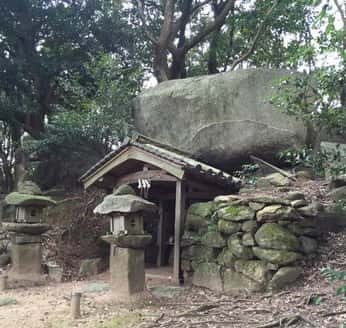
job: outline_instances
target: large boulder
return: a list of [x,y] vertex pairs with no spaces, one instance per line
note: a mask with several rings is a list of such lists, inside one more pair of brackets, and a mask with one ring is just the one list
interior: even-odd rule
[[294,146],[303,145],[307,135],[307,131],[301,122],[275,109],[269,100],[274,92],[273,86],[278,79],[287,76],[291,72],[283,70],[257,69],[247,69],[226,73],[164,82],[155,87],[144,91],[135,100],[135,124],[138,131],[149,136],[174,145],[205,161],[225,169],[233,164],[237,164],[251,154],[270,159],[279,151]]

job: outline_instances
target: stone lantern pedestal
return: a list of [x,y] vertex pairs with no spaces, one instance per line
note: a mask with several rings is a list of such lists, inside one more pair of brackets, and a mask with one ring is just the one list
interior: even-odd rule
[[143,227],[143,216],[145,212],[151,212],[156,211],[156,205],[134,195],[113,195],[106,196],[103,202],[95,208],[94,212],[100,214],[105,214],[110,217],[111,229],[111,235],[101,236],[103,240],[110,244],[110,269],[112,290],[115,298],[120,301],[131,301],[136,299],[145,289],[145,272],[144,249],[150,242],[152,237],[144,232]]
[[25,280],[36,281],[42,279],[41,250],[41,245],[42,239],[41,234],[49,230],[50,226],[46,224],[36,224],[4,223],[3,226],[10,234],[11,240],[11,257],[12,265],[10,270],[8,273],[10,280]]

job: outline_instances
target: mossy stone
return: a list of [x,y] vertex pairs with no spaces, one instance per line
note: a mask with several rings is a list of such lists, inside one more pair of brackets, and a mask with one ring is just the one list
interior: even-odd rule
[[241,230],[245,232],[248,232],[253,233],[257,230],[258,226],[258,223],[254,220],[249,220],[251,221],[246,221],[242,223],[242,225]]
[[302,259],[302,255],[298,253],[295,252],[279,250],[265,249],[258,247],[253,247],[252,249],[255,256],[260,259],[274,264],[281,265],[279,266],[290,264],[297,261],[298,260]]
[[203,202],[195,203],[190,206],[188,210],[188,214],[191,214],[202,217],[202,218],[206,218],[212,215],[216,207],[216,205],[214,202],[210,201],[211,202]]
[[223,278],[223,289],[225,293],[232,294],[239,294],[239,293],[243,294],[245,290],[253,292],[265,290],[265,285],[257,282],[254,280],[249,278],[243,274],[236,271],[232,269],[227,269],[224,271]]
[[187,259],[192,260],[196,262],[207,262],[212,261],[215,257],[214,250],[213,248],[201,245],[194,245],[187,248],[184,248],[181,255],[182,259]]
[[298,267],[282,267],[275,273],[270,283],[270,288],[274,290],[278,290],[293,282],[297,280],[302,273],[303,272],[302,268]]
[[132,195],[136,195],[135,189],[130,186],[126,184],[123,185],[121,185],[114,190],[113,193],[115,195],[125,195],[129,194]]
[[181,247],[187,247],[193,245],[201,244],[201,235],[197,234],[196,232],[186,231],[185,231],[182,237],[181,242]]
[[253,235],[250,233],[245,233],[244,235],[243,233],[242,240],[242,244],[245,246],[255,246],[255,241]]
[[185,228],[190,231],[202,232],[207,230],[208,223],[206,219],[200,216],[193,214],[188,214],[186,217]]
[[254,256],[253,252],[251,247],[243,246],[238,236],[233,237],[232,235],[228,240],[228,247],[234,256],[241,259],[252,259]]
[[229,234],[230,235],[239,231],[241,227],[241,224],[234,222],[221,219],[221,220],[218,221],[218,230],[223,233],[225,234]]
[[216,261],[221,265],[227,267],[233,267],[234,263],[236,259],[235,257],[229,248],[225,247],[218,256]]
[[267,266],[266,262],[262,261],[254,260],[237,260],[235,263],[235,270],[254,280],[260,283],[266,283],[270,280],[271,276],[270,271]]
[[287,229],[276,223],[266,223],[261,226],[257,231],[255,235],[255,239],[258,245],[263,248],[281,250],[292,250],[294,251],[299,249],[299,242],[298,238]]
[[195,286],[205,287],[218,292],[221,292],[223,288],[222,289],[221,270],[221,266],[217,264],[213,263],[201,263],[196,266],[195,265],[192,282]]
[[219,218],[225,220],[239,222],[243,221],[252,220],[255,216],[255,212],[251,209],[247,207],[241,206],[228,206],[223,208],[219,209],[217,213]]
[[214,231],[210,231],[203,235],[203,236],[201,240],[202,244],[209,247],[216,248],[222,248],[226,246],[226,242],[219,232]]

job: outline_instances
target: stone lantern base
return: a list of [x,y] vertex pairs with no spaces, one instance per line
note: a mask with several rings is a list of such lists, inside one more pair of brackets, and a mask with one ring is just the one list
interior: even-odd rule
[[151,239],[151,235],[134,235],[120,236],[108,235],[101,238],[110,244],[110,263],[111,285],[113,295],[116,300],[125,302],[137,300],[145,290],[145,284],[144,249]]
[[11,252],[12,266],[9,272],[9,278],[16,280],[18,279],[23,280],[41,280],[42,271],[41,262],[41,236],[21,235],[14,235],[11,239],[12,244],[11,248]]

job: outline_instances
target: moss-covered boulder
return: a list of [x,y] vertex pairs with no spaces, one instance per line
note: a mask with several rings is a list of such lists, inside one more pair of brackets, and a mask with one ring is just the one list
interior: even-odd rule
[[290,223],[285,227],[289,230],[294,234],[298,236],[302,235],[303,233],[303,228],[299,223],[295,222],[292,222],[294,223]]
[[234,261],[235,263],[236,258],[233,254],[229,248],[225,247],[218,256],[216,262],[225,267],[226,267],[230,268],[234,266]]
[[252,250],[252,249],[253,248],[242,245],[241,240],[237,237],[239,236],[231,236],[228,240],[228,247],[234,256],[241,259],[252,259],[254,256]]
[[242,225],[241,230],[245,232],[253,233],[257,230],[258,226],[258,223],[254,220],[249,220],[251,221],[246,221],[242,223]]
[[204,218],[210,217],[213,213],[216,208],[216,204],[214,202],[210,201],[211,202],[203,202],[195,203],[190,206],[188,210],[188,215],[191,214]]
[[298,267],[282,267],[275,273],[270,283],[270,288],[274,290],[277,290],[297,280],[302,273],[303,272],[302,268]]
[[181,255],[182,259],[186,259],[193,260],[197,262],[207,262],[212,261],[215,259],[215,255],[214,250],[213,248],[202,245],[194,245],[187,248],[184,248]]
[[208,222],[206,218],[193,214],[189,213],[188,215],[187,213],[185,225],[186,230],[195,231],[200,233],[207,230],[208,224]]
[[219,219],[238,222],[244,221],[251,220],[255,217],[255,212],[251,209],[249,207],[239,206],[227,206],[218,210],[217,214]]
[[270,205],[265,207],[261,210],[257,212],[256,217],[258,222],[274,221],[281,220],[289,219],[293,220],[297,218],[297,214],[293,208],[292,207],[284,206],[278,204],[276,205]]
[[181,247],[188,247],[192,245],[194,245],[201,244],[201,240],[202,236],[196,232],[186,231],[186,229],[181,239]]
[[255,292],[257,291],[261,291],[266,287],[262,284],[257,282],[256,281],[249,278],[243,274],[235,271],[232,269],[227,269],[224,271],[223,278],[223,289],[225,293],[231,294],[235,294],[244,293],[244,290],[249,291]]
[[242,224],[238,223],[221,219],[218,222],[218,230],[223,233],[226,234],[230,235],[232,234],[240,231],[241,225]]
[[226,246],[226,240],[222,237],[220,233],[215,231],[210,231],[203,235],[203,236],[201,240],[202,244],[209,247],[216,248],[222,248]]
[[255,241],[253,235],[250,233],[244,233],[242,236],[242,244],[245,246],[255,246]]
[[208,288],[212,290],[220,292],[224,289],[222,288],[221,271],[221,266],[217,264],[213,263],[201,263],[194,268],[195,270],[193,274],[193,276],[192,283],[196,286]]
[[234,266],[236,271],[237,271],[241,273],[255,281],[262,284],[266,283],[270,280],[271,276],[271,274],[267,266],[266,262],[262,261],[254,260],[247,261],[249,260],[236,260]]
[[253,247],[252,249],[255,256],[260,259],[271,263],[276,264],[281,266],[293,263],[301,259],[302,259],[302,255],[296,252],[280,250],[265,249],[258,247]]
[[301,215],[309,217],[316,217],[319,213],[323,211],[323,205],[316,201],[313,202],[306,206],[298,208],[297,210]]
[[294,251],[299,249],[299,242],[298,238],[287,229],[276,223],[266,223],[260,227],[257,231],[255,235],[255,239],[258,245],[263,248],[281,250],[292,250]]
[[258,188],[267,188],[272,186],[279,187],[286,187],[290,185],[291,184],[289,179],[283,175],[279,173],[273,173],[263,177],[259,178],[256,184]]

